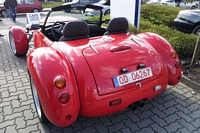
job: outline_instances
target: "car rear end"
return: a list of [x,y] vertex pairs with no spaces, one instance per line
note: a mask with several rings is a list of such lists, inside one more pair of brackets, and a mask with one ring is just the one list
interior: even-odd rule
[[200,22],[200,10],[181,10],[177,16],[174,20],[173,23],[173,27],[176,29],[186,33],[192,33],[197,24]]
[[[74,70],[77,80],[79,91],[81,103],[81,109],[80,113],[85,116],[90,117],[100,116],[117,112],[122,110],[126,108],[133,103],[144,100],[147,100],[152,98],[159,94],[166,88],[168,80],[167,69],[162,60],[155,50],[150,47],[146,42],[142,42],[142,44],[135,42],[134,38],[129,38],[130,37],[126,35],[122,36],[115,35],[115,36],[104,37],[97,40],[91,41],[89,43],[90,46],[83,49],[81,53],[83,55],[83,59],[79,59],[79,61],[74,61],[74,59],[80,58],[80,53],[75,52],[71,52],[74,58],[69,57],[67,58],[71,59]],[[122,38],[128,38],[130,39],[123,40]],[[136,41],[139,38],[135,37]],[[86,62],[85,64],[82,62]]]

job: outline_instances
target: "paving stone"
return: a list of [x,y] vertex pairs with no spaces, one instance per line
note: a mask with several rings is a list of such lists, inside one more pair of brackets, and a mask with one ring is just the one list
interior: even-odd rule
[[15,119],[15,124],[17,125],[16,128],[17,129],[21,128],[25,128],[26,126],[26,120],[25,122],[24,117],[19,117]]
[[4,99],[9,97],[11,95],[7,92],[9,91],[1,91],[1,97]]
[[154,112],[153,114],[151,110],[147,110],[149,111],[145,111],[140,114],[136,115],[142,120],[148,118],[152,115],[154,115]]
[[184,119],[188,122],[194,121],[193,120],[189,115],[182,112],[183,111],[179,111],[175,113],[179,116],[179,117]]
[[194,119],[199,118],[200,110],[195,110],[197,111],[194,111],[190,114],[188,114],[190,117]]
[[167,133],[167,131],[163,128],[161,127],[156,123],[152,124],[150,126],[153,130],[154,132],[159,133]]
[[178,111],[179,111],[176,107],[172,107],[167,109],[166,108],[165,113],[167,116],[173,114]]
[[126,119],[128,120],[123,120],[125,125],[130,128],[132,132],[134,132],[138,130],[140,130],[140,129],[137,124],[132,121],[131,119]]
[[94,118],[92,118],[85,121],[80,122],[82,123],[82,127],[84,128],[90,126],[91,126],[96,123],[99,123],[98,117]]
[[175,123],[170,123],[170,124],[164,127],[167,131],[169,133],[174,133],[172,132],[176,133],[177,129],[182,128],[184,127],[177,122],[173,122]]
[[94,127],[87,127],[82,130],[78,131],[75,132],[78,133],[96,133],[96,131]]
[[32,125],[25,127],[27,128],[22,128],[18,129],[18,132],[21,133],[36,132],[38,131],[38,128],[37,123],[36,125]]
[[136,133],[155,133],[151,127],[145,127],[147,128],[143,128],[139,131],[134,132]]
[[82,130],[83,128],[81,123],[77,121],[76,121],[71,125],[73,128],[73,129],[75,132],[79,130]]
[[192,132],[188,131],[188,129],[184,127],[179,129],[175,132],[186,133],[190,133]]
[[25,120],[28,120],[33,118],[33,113],[32,115],[31,110],[24,110],[23,113],[24,118],[25,116]]
[[11,115],[12,114],[12,110],[11,106],[4,106],[3,109],[3,115],[6,116],[7,115]]
[[118,122],[120,123],[115,123],[111,126],[107,126],[107,127],[109,131],[109,133],[116,131],[120,131],[120,129],[125,128],[127,127],[125,126],[124,122]]
[[150,110],[155,114],[159,116],[159,118],[162,118],[168,116],[164,113],[165,112],[160,110],[156,107],[155,107],[152,109]]
[[30,100],[22,101],[21,102],[21,106],[28,105],[32,104],[33,102],[33,100],[31,98]]
[[169,108],[177,104],[174,100],[169,100],[167,101],[162,105],[166,108]]
[[16,129],[16,125],[10,125],[12,126],[7,126],[5,132],[6,133],[18,133],[18,131]]
[[200,105],[196,104],[198,103],[192,103],[194,104],[190,104],[187,108],[191,111],[200,110],[199,107],[200,109]]
[[[36,132],[40,133],[38,132],[43,133],[48,133],[49,132],[50,133],[50,127],[46,124],[44,124],[38,123],[38,131]],[[64,132],[64,133],[68,133],[69,132]],[[65,131],[65,129],[63,130]]]
[[9,101],[3,101],[3,99],[0,103],[0,108],[4,107],[5,106],[10,106],[11,104],[11,102]]
[[27,120],[26,122],[26,126],[38,124],[36,123],[39,123],[39,121],[38,117],[35,117],[35,118]]
[[100,123],[94,124],[94,128],[98,131],[104,133],[108,133],[109,132],[108,128],[105,127],[101,121]]
[[126,119],[128,118],[125,113],[124,114],[120,114],[115,116],[116,117],[112,117],[110,118],[112,122],[112,123],[116,123]]
[[134,123],[139,122],[137,121],[141,121],[141,119],[131,111],[127,112],[125,112],[125,113],[129,119],[130,117]]
[[134,132],[129,129],[131,128],[126,127],[128,128],[122,129],[121,128],[121,132],[124,133],[130,133]]
[[[13,100],[17,100],[18,98],[18,96],[16,95],[12,96],[3,98],[2,102],[4,103],[5,102],[9,101],[9,102]],[[10,104],[11,106],[11,103]]]
[[162,119],[156,115],[152,116],[150,116],[152,120],[153,121],[159,125],[161,127],[168,125],[164,119],[162,117]]
[[181,119],[176,121],[180,123],[180,125],[182,125],[184,127],[188,128],[186,129],[189,130],[191,133],[195,128],[193,124],[192,126],[192,124],[185,121],[185,119]]
[[25,110],[29,110],[30,109],[30,105],[26,105],[22,106],[13,108],[13,113],[21,112]]
[[[152,101],[151,104],[155,107],[153,108],[157,107],[159,110],[163,110],[166,109],[163,104],[165,103],[161,104],[163,103],[160,104],[156,101]],[[152,107],[151,111],[153,109]]]
[[193,122],[189,122],[193,125],[195,126],[193,127],[200,128],[200,118],[195,119]]
[[188,114],[192,112],[187,108],[179,104],[178,103],[175,107],[180,111],[181,111],[185,114]]
[[14,113],[9,115],[5,115],[5,119],[6,121],[9,120],[14,120],[12,119],[23,117],[22,112],[17,112],[19,113]]
[[105,116],[101,116],[103,117],[99,117],[99,119],[103,124],[105,127],[110,126],[108,125],[113,125],[112,121],[108,118]]
[[11,120],[3,121],[3,123],[0,123],[0,129],[5,128],[5,127],[14,125],[14,119]]
[[135,123],[140,127],[138,128],[143,128],[148,126],[153,123],[154,123],[151,119],[151,118],[147,119],[144,119],[140,122]]
[[163,118],[168,124],[171,123],[172,123],[180,119],[180,117],[176,114],[172,114],[170,115],[165,118]]
[[19,100],[15,99],[17,100],[12,100],[11,102],[12,108],[20,107],[20,103]]

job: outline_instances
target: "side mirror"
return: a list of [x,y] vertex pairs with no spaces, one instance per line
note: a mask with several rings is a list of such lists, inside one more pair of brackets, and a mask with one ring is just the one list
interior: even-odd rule
[[36,30],[40,29],[40,25],[38,24],[27,24],[26,27],[27,31]]

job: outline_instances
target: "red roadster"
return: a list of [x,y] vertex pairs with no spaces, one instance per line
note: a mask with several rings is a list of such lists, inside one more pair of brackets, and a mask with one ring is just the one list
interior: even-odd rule
[[[57,126],[70,126],[76,119],[79,114],[88,117],[94,117],[101,116],[117,112],[126,109],[129,105],[151,99],[164,91],[167,85],[174,85],[180,82],[181,76],[181,67],[179,58],[173,47],[162,37],[156,34],[147,32],[136,35],[127,32],[128,28],[128,23],[126,18],[122,17],[115,18],[109,21],[107,28],[103,27],[102,24],[104,21],[101,14],[98,22],[91,22],[87,19],[83,18],[73,18],[78,14],[71,14],[71,17],[67,16],[69,13],[63,11],[70,7],[68,5],[53,8],[48,14],[46,18],[41,21],[39,25],[35,24],[26,29],[18,26],[12,26],[9,30],[9,38],[12,51],[17,56],[27,55],[27,65],[33,97],[37,113],[42,124],[48,120]],[[34,44],[34,49],[29,50],[29,40],[33,40]],[[101,7],[87,4],[86,8],[101,9]],[[30,30],[32,34],[29,34]]]

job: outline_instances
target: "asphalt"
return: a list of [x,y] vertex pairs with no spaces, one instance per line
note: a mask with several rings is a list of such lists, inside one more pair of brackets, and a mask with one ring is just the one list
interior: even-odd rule
[[[135,111],[128,107],[126,110],[116,113],[100,117],[92,118],[88,118],[80,115],[75,123],[68,127],[57,127],[50,123],[45,124],[41,124],[38,119],[33,100],[30,87],[26,64],[26,57],[18,57],[14,56],[8,42],[8,30],[0,30],[0,34],[4,34],[4,37],[0,37],[0,133],[156,133],[200,133],[200,93],[193,89],[194,87],[198,89],[200,88],[198,84],[186,78],[184,75],[180,83],[174,86],[167,86],[165,91],[156,97],[146,102],[145,103],[144,107],[138,107]],[[5,21],[0,23],[9,23]]]

